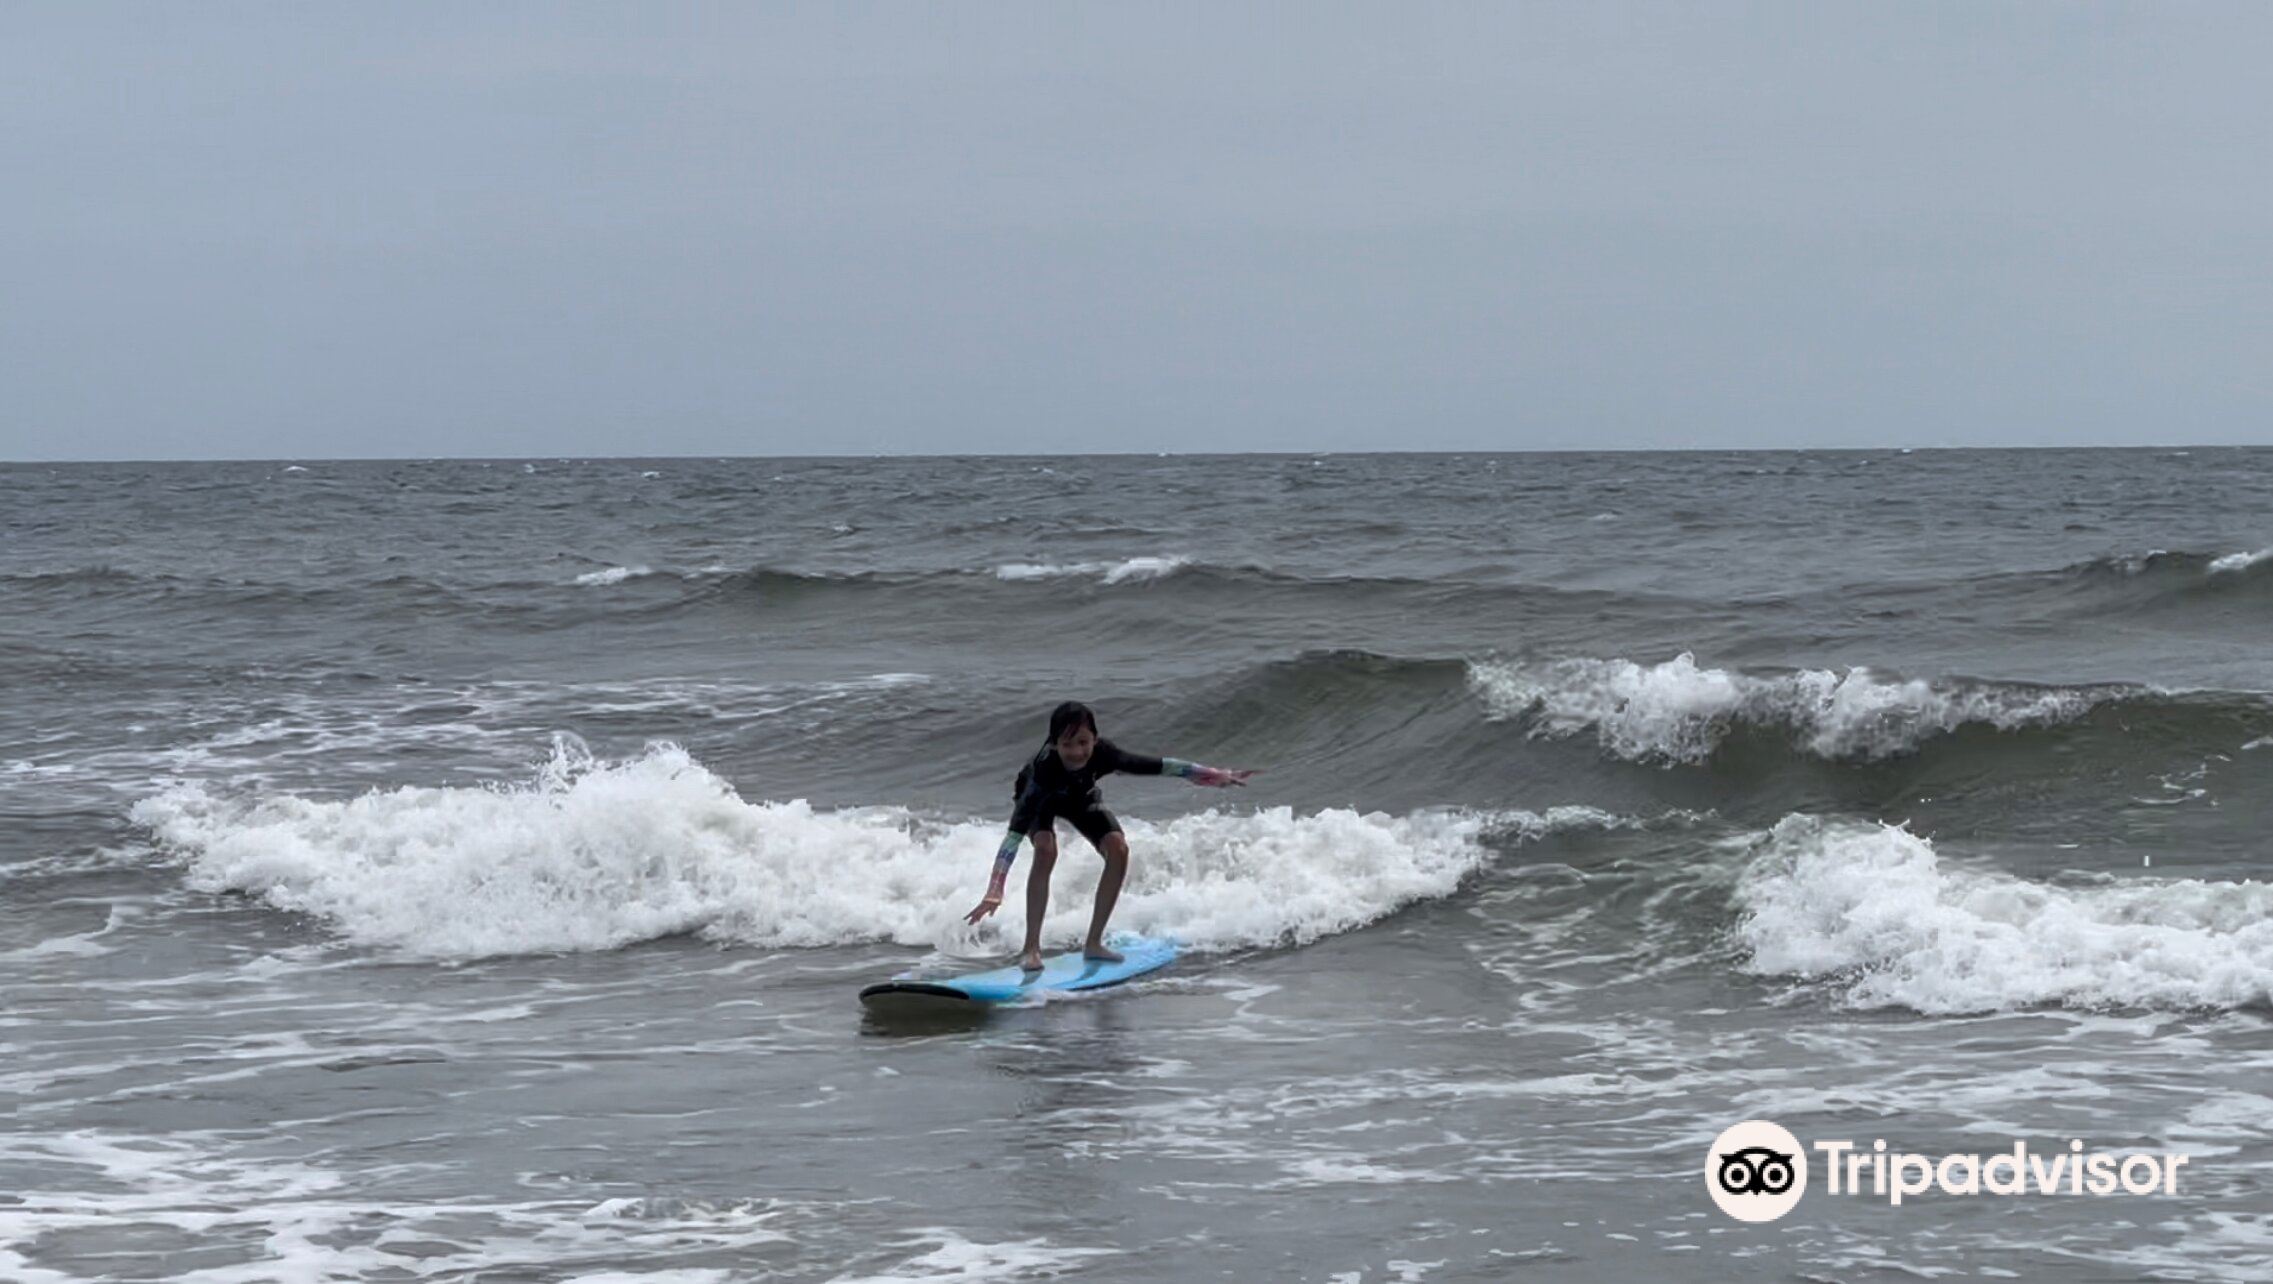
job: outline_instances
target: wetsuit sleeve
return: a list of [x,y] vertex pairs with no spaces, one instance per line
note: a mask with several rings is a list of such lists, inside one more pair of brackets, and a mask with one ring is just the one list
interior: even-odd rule
[[1159,757],[1129,752],[1108,741],[1101,741],[1099,749],[1104,758],[1099,775],[1115,771],[1139,775],[1159,775],[1164,773],[1166,760]]
[[1108,741],[1098,741],[1098,752],[1112,751],[1106,770],[1123,770],[1131,775],[1172,775],[1187,780],[1213,769],[1185,759],[1158,759],[1150,754],[1134,754]]
[[1021,771],[1014,785],[1014,807],[990,872],[988,897],[999,901],[1009,872],[1015,862],[1018,851],[1028,833],[1036,821],[1041,795],[1032,785],[1030,768]]
[[1013,834],[1023,835],[1029,831],[1035,821],[1040,799],[1040,792],[1033,785],[1031,764],[1021,770],[1014,784],[1014,807],[1008,823],[1008,830]]

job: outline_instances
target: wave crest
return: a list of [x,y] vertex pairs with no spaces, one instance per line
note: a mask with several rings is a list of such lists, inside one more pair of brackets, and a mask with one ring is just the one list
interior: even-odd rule
[[1893,678],[1863,668],[1756,675],[1698,666],[1690,652],[1659,664],[1646,666],[1626,659],[1571,658],[1541,663],[1486,661],[1471,665],[1468,678],[1493,718],[1530,720],[1533,733],[1561,737],[1592,731],[1610,754],[1634,762],[1702,764],[1738,726],[1786,730],[1802,749],[1826,760],[1881,759],[1913,751],[1927,739],[1975,722],[2007,730],[2073,721],[2119,691]]
[[1093,577],[1105,585],[1158,579],[1171,574],[1190,563],[1190,558],[1179,555],[1133,557],[1118,561],[1087,561],[1071,563],[1007,563],[995,568],[994,574],[999,580],[1012,581],[1077,577]]

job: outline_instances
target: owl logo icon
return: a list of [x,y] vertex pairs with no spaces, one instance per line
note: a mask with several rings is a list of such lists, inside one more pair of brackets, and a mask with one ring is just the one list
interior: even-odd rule
[[1748,1222],[1769,1222],[1781,1217],[1795,1207],[1806,1185],[1806,1154],[1801,1144],[1787,1129],[1765,1120],[1748,1120],[1724,1130],[1710,1148],[1705,1169],[1707,1188],[1715,1204],[1731,1217]]

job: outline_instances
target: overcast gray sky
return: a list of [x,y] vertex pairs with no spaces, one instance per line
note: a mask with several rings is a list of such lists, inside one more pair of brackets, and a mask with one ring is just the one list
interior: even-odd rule
[[1297,4],[43,4],[0,3],[0,459],[1593,447],[2273,442],[2273,6],[2204,4]]

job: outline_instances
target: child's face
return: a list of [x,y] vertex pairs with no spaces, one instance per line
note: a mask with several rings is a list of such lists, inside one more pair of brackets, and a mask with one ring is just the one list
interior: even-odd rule
[[1086,764],[1095,746],[1097,738],[1096,733],[1088,727],[1076,725],[1066,729],[1055,742],[1058,755],[1066,767],[1078,769]]

